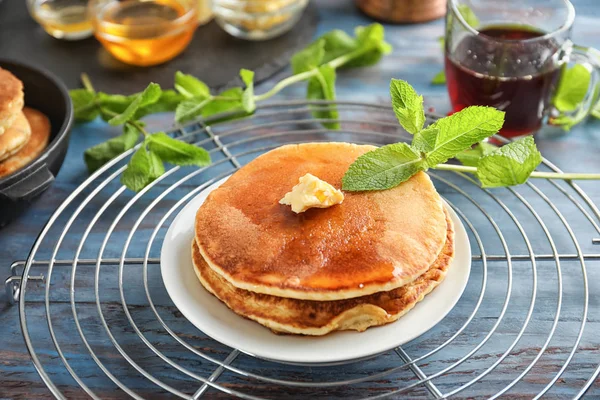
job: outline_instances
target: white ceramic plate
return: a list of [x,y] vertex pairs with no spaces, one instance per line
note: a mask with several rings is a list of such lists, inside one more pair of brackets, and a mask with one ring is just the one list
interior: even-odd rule
[[302,364],[318,364],[333,363],[364,358],[384,352],[406,343],[429,330],[445,317],[461,297],[469,277],[471,262],[471,254],[469,240],[463,225],[453,210],[448,207],[455,226],[455,257],[444,281],[409,312],[394,323],[369,329],[361,333],[353,331],[336,332],[320,337],[311,337],[287,335],[277,335],[256,322],[240,317],[203,288],[195,274],[190,254],[194,231],[195,213],[210,192],[224,182],[226,178],[204,190],[186,205],[177,216],[168,230],[161,251],[161,273],[167,291],[175,304],[188,320],[207,335],[224,344],[254,356],[282,362]]

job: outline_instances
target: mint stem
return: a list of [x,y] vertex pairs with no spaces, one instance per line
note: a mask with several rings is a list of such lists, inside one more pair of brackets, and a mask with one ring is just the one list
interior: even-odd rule
[[269,98],[276,94],[283,89],[293,84],[310,78],[316,75],[318,69],[315,69],[291,76],[277,83],[273,88],[266,92],[260,95],[255,96],[255,101],[261,101]]
[[[313,68],[311,70],[294,75],[284,79],[279,82],[272,88],[268,91],[260,95],[254,97],[255,101],[260,101],[265,100],[273,96],[285,88],[291,85],[313,77],[319,75],[319,68]],[[369,51],[373,50],[373,46],[356,50],[334,59],[325,64],[335,69],[337,69],[353,59]]]
[[127,121],[126,124],[128,124],[135,128],[145,136],[145,137],[150,135],[151,134],[147,132],[144,127],[139,124],[138,122],[134,121]]
[[[600,173],[566,173],[544,172],[533,171],[529,178],[555,179],[568,180],[600,180]],[[470,173],[471,174],[476,174],[477,170],[476,167],[448,164],[439,164],[434,167],[434,169],[450,171]]]
[[86,73],[82,73],[81,76],[81,80],[83,85],[85,89],[93,93],[95,93],[95,90],[88,75]]
[[92,109],[99,107],[98,103],[95,100],[94,102],[87,105],[83,107],[77,108],[77,112],[86,112]]
[[[132,120],[130,120],[125,122],[125,124],[127,124],[135,128],[136,129],[145,136],[145,137],[150,135],[151,134],[147,132],[143,126],[136,121]],[[102,112],[113,117],[119,115],[118,113],[114,112],[111,110],[106,109],[102,109]]]

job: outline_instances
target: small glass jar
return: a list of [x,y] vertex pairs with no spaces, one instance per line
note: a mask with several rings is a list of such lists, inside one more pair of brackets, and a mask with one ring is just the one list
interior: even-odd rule
[[30,14],[43,29],[50,35],[58,39],[71,40],[77,40],[84,39],[92,35],[92,23],[87,11],[88,0],[27,0],[27,6]]
[[213,10],[217,23],[227,32],[233,36],[249,40],[264,40],[276,37],[290,30],[300,18],[309,0],[213,0]]
[[198,26],[204,25],[212,20],[213,16],[212,9],[212,0],[198,0],[198,7],[197,11],[198,19]]
[[148,66],[160,64],[170,60],[180,54],[188,45],[192,38],[198,22],[198,5],[196,0],[91,0],[89,8],[94,30],[94,34],[103,47],[117,59],[125,63],[138,66]]

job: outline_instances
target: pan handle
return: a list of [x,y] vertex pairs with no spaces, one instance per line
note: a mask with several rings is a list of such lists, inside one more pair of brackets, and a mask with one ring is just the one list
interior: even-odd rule
[[37,169],[18,181],[0,191],[0,194],[15,202],[22,201],[26,201],[28,202],[32,200],[48,188],[53,182],[55,178],[53,174],[47,168],[46,164],[42,164]]

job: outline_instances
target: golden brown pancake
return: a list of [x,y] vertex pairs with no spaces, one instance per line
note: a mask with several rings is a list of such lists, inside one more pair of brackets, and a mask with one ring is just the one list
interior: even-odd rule
[[16,117],[23,107],[24,102],[23,85],[21,81],[8,71],[0,68],[0,135],[2,135],[8,127],[12,125]]
[[[48,144],[50,133],[50,123],[47,117],[43,113],[28,107],[24,107],[23,113],[29,123],[31,130],[31,135],[26,145],[15,154],[0,163],[0,177],[8,175],[23,167],[39,156]],[[0,138],[0,142],[8,133]]]
[[446,211],[447,234],[445,244],[440,254],[426,272],[407,285],[392,290],[350,299],[331,301],[317,301],[292,299],[256,293],[237,288],[210,268],[203,259],[195,242],[192,245],[192,256],[196,273],[203,286],[236,313],[259,323],[278,333],[286,333],[310,335],[324,335],[336,330],[352,330],[363,331],[372,326],[382,325],[395,321],[411,309],[438,285],[445,278],[446,272],[454,256],[454,235],[453,224]]
[[30,138],[31,134],[31,129],[27,120],[23,112],[20,111],[11,126],[7,128],[4,134],[0,136],[0,161],[4,160],[11,156],[23,148]]
[[310,143],[283,146],[260,156],[236,172],[222,185],[210,194],[196,214],[196,242],[203,257],[211,268],[235,287],[253,292],[298,299],[327,301],[357,297],[398,288],[412,281],[429,269],[444,246],[447,227],[441,199],[428,176],[421,172],[402,184],[389,190],[357,193],[346,192],[343,204],[324,209],[310,209],[301,214],[292,213],[290,207],[277,203],[306,173],[310,173],[340,189],[343,174],[354,160],[375,147],[341,143]]

